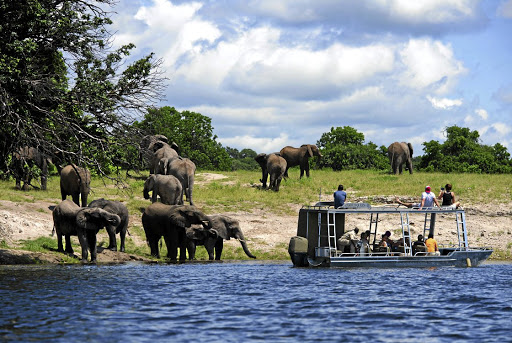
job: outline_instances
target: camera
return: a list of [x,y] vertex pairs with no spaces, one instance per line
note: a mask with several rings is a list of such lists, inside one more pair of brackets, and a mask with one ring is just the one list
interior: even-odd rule
[[446,189],[443,187],[440,188],[442,192],[443,191]]

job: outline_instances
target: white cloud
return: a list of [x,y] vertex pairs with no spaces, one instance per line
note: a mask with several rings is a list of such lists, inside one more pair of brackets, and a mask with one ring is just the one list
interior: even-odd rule
[[443,23],[457,21],[465,17],[470,17],[474,15],[474,10],[475,6],[478,2],[474,0],[435,0],[421,1],[399,0],[390,0],[386,1],[381,1],[380,4],[390,8],[393,17],[401,18],[408,21],[413,22]]
[[509,134],[512,130],[511,126],[504,123],[495,123],[491,125],[499,134],[504,136],[505,135]]
[[462,99],[456,99],[440,98],[436,98],[429,96],[427,96],[427,98],[431,103],[434,108],[439,109],[449,109],[453,107],[458,107],[462,105]]
[[445,94],[454,88],[460,76],[466,73],[466,70],[460,61],[455,59],[451,45],[429,39],[411,39],[401,51],[400,55],[406,69],[401,76],[401,83],[411,88],[419,90],[430,89],[437,94]]
[[498,7],[497,11],[497,14],[506,18],[512,18],[512,0],[509,0],[504,2]]
[[285,146],[290,144],[289,138],[287,134],[282,133],[277,137],[256,137],[247,135],[243,136],[236,136],[228,138],[223,138],[219,140],[223,146],[229,146],[233,147],[242,145],[246,148],[250,148],[258,153],[270,153],[279,151]]
[[481,119],[486,120],[488,119],[488,112],[484,109],[475,109],[475,112]]

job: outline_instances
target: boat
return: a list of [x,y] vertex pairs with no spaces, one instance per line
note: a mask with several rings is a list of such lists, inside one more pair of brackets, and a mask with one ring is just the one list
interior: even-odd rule
[[[367,203],[345,203],[341,208],[334,208],[333,202],[319,202],[312,206],[303,206],[299,211],[297,235],[291,238],[288,249],[294,267],[372,268],[410,268],[417,267],[421,268],[438,267],[477,267],[491,255],[493,250],[487,247],[470,247],[468,243],[468,235],[464,210],[460,208],[437,207],[431,208],[408,208],[400,205],[386,206],[372,206]],[[441,214],[453,216],[458,240],[448,245],[439,245],[439,256],[412,247],[410,233],[410,217],[420,217],[419,223],[423,222],[423,237],[428,237],[429,233],[434,234],[436,229],[436,217]],[[353,229],[344,227],[348,216],[366,214],[369,219],[369,240],[369,249],[365,253],[345,251],[338,244],[338,240],[346,231]],[[378,245],[382,232],[378,234],[378,224],[383,216],[394,216],[399,217],[402,234],[400,251],[393,251],[389,248],[379,249]]]

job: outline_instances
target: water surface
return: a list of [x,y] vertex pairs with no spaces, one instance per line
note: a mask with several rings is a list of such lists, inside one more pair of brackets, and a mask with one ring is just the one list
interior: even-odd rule
[[289,262],[278,263],[246,261],[233,263],[152,264],[45,266],[0,266],[0,336],[3,341],[47,341],[58,342],[81,341],[138,342],[171,341],[246,342],[250,341],[295,342],[299,341],[358,342],[405,342],[418,341],[441,342],[499,342],[510,341],[512,336],[512,264],[486,263],[477,268],[393,269],[350,269],[346,270],[293,268]]

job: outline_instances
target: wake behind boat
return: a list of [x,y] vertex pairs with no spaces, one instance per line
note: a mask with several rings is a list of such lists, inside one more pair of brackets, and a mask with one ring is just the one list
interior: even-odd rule
[[[464,210],[460,208],[456,209],[448,208],[407,208],[392,206],[372,206],[366,203],[346,203],[343,207],[335,209],[332,202],[320,202],[312,206],[305,206],[299,212],[297,235],[291,238],[288,251],[295,267],[338,267],[342,268],[363,267],[377,267],[384,268],[407,267],[470,267],[478,266],[490,256],[493,250],[485,247],[479,248],[469,246]],[[436,218],[437,214],[453,215],[458,241],[450,245],[443,245],[439,247],[439,255],[434,255],[424,251],[417,251],[412,248],[409,225],[411,216],[420,216],[423,220],[423,236],[427,237],[430,233],[434,234],[436,229]],[[369,214],[369,229],[368,248],[362,252],[358,251],[354,252],[346,251],[344,246],[339,246],[338,239],[347,231],[351,229],[345,226],[347,216]],[[394,251],[388,248],[383,250],[378,246],[378,228],[379,218],[385,215],[399,217],[402,234],[399,251]]]

